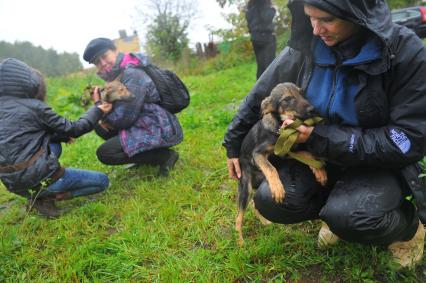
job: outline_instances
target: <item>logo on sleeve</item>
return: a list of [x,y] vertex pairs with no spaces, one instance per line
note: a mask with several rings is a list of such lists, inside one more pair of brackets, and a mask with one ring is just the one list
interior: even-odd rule
[[349,152],[352,153],[354,152],[355,142],[355,134],[352,134],[350,140],[349,148]]
[[391,129],[390,132],[390,137],[394,143],[401,151],[401,152],[405,154],[410,150],[411,146],[411,142],[404,132],[395,129]]

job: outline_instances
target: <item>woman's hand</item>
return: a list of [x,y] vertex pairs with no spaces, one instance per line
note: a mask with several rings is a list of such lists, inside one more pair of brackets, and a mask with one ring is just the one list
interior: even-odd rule
[[[296,143],[305,143],[308,139],[314,129],[314,127],[310,126],[302,125],[295,129],[299,132],[297,139],[296,138]],[[294,121],[290,119],[285,119],[281,127],[284,127],[294,122]]]
[[102,121],[98,121],[100,122],[98,123],[101,128],[102,128],[106,131],[108,131],[113,130],[113,126],[112,128],[108,123]]
[[237,180],[241,178],[241,171],[240,167],[239,158],[228,158],[227,160],[227,164],[229,175],[231,178]]
[[104,114],[106,114],[110,112],[112,108],[112,104],[111,103],[103,102],[103,103],[97,106]]

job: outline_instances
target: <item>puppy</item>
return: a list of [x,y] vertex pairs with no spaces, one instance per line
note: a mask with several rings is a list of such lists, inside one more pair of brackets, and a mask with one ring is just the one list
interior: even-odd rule
[[[300,94],[300,90],[294,83],[280,83],[271,92],[270,96],[266,97],[261,104],[261,111],[262,117],[251,129],[243,140],[240,153],[240,163],[242,175],[238,185],[238,211],[236,219],[236,229],[239,235],[238,243],[241,247],[244,243],[242,228],[244,216],[253,188],[257,188],[266,177],[272,196],[277,203],[282,203],[285,195],[285,189],[279,177],[277,170],[268,160],[269,156],[274,153],[274,146],[278,138],[278,131],[285,119],[300,119],[304,120],[310,118],[315,114],[313,106]],[[327,178],[324,169],[318,169],[310,168],[316,171],[322,171],[315,174],[317,180],[324,184]],[[302,152],[306,157],[313,158],[312,154],[308,152]],[[265,218],[261,217],[261,221],[265,224]],[[256,216],[261,215],[255,210]]]
[[[106,83],[104,87],[99,88],[99,90],[101,101],[111,103],[118,100],[130,100],[134,98],[134,95],[130,92],[128,90],[125,85],[115,79],[114,81]],[[82,106],[87,106],[90,101],[93,94],[95,87],[90,85],[86,87],[80,100]]]
[[111,103],[118,100],[130,100],[134,98],[134,95],[130,92],[128,90],[126,86],[120,82],[115,80],[114,81],[106,83],[104,87],[99,90],[101,99],[101,101]]

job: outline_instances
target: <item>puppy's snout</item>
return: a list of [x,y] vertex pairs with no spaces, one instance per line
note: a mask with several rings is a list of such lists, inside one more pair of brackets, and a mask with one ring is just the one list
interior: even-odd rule
[[302,119],[307,119],[316,115],[316,112],[313,106],[308,103],[306,103],[303,108],[303,110],[299,113],[302,115],[300,115]]
[[313,115],[315,114],[315,110],[313,106],[312,105],[308,105],[306,109],[306,110],[307,115]]

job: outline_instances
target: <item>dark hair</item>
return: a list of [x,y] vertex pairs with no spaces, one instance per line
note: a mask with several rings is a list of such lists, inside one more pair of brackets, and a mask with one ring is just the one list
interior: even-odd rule
[[46,101],[46,84],[44,78],[44,77],[40,71],[36,69],[32,69],[32,73],[33,71],[37,77],[38,77],[39,81],[37,88],[34,98],[44,102]]

